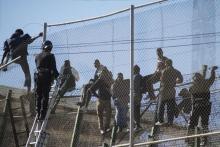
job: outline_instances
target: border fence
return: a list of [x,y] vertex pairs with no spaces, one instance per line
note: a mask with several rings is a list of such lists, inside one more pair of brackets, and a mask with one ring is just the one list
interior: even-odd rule
[[[199,146],[205,136],[208,136],[208,144],[202,146],[220,146],[219,140],[220,138],[220,110],[219,108],[220,102],[219,98],[220,94],[219,69],[216,70],[216,76],[215,81],[210,90],[211,111],[209,117],[209,125],[205,132],[200,120],[198,126],[193,133],[187,134],[191,113],[185,113],[184,110],[179,111],[179,115],[174,118],[173,124],[160,126],[156,125],[158,118],[158,100],[152,100],[148,93],[144,93],[137,104],[137,96],[134,94],[136,86],[133,65],[139,65],[141,76],[153,75],[157,69],[158,65],[157,48],[162,48],[164,56],[172,60],[174,68],[180,71],[183,76],[183,82],[175,86],[175,94],[176,106],[180,105],[183,100],[182,96],[178,95],[183,88],[189,89],[192,85],[192,78],[195,72],[201,72],[203,64],[208,66],[204,76],[207,80],[211,75],[211,66],[219,66],[220,60],[217,55],[220,55],[219,45],[220,41],[220,1],[216,0],[162,0],[157,2],[135,7],[135,6],[109,14],[88,19],[56,24],[44,24],[44,32],[43,41],[47,40],[51,40],[53,44],[53,52],[55,55],[58,69],[62,66],[65,60],[70,60],[71,64],[79,73],[80,79],[77,83],[77,89],[81,89],[89,80],[93,78],[95,71],[94,63],[96,59],[112,73],[113,79],[117,79],[118,73],[122,73],[125,79],[130,81],[129,95],[121,96],[128,101],[120,101],[117,99],[111,99],[111,113],[106,110],[99,107],[101,102],[93,95],[87,108],[78,111],[84,115],[80,115],[80,123],[76,119],[77,103],[81,99],[75,95],[81,96],[80,91],[68,92],[61,101],[61,104],[65,109],[70,108],[74,113],[73,115],[56,113],[49,121],[50,134],[48,145],[69,146],[101,146],[105,144],[110,144],[117,147],[122,146],[175,146],[181,147],[190,146]],[[2,85],[20,87],[23,82],[22,74],[18,65],[10,65],[7,72],[0,72]],[[127,124],[123,130],[117,129],[114,133],[114,126],[111,133],[100,134],[100,117],[106,122],[105,116],[110,116],[110,125],[113,126],[118,123],[119,116],[125,114],[121,121]],[[37,40],[29,48],[29,56],[28,60],[32,75],[35,70],[34,56],[41,51],[41,41]],[[160,92],[161,82],[156,82],[153,86],[155,90],[154,93],[158,98],[161,94]],[[164,122],[169,121],[170,109],[168,105],[165,110]],[[71,135],[74,124],[80,128],[75,129],[73,136],[77,139],[77,143],[71,142]],[[137,131],[137,114],[138,113],[142,114],[139,117],[141,127]],[[11,78],[16,70],[19,76],[16,81]],[[124,86],[115,88],[121,92],[126,91]],[[69,132],[68,133],[56,131],[56,127],[62,130]],[[98,108],[105,113],[96,112]],[[62,138],[60,142],[58,138]],[[10,80],[5,81],[6,78]]]

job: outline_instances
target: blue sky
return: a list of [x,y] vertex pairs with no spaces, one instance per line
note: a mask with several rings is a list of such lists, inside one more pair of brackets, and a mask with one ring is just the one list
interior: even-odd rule
[[0,0],[0,33],[1,31],[0,39],[1,47],[4,40],[12,34],[16,28],[22,28],[26,32],[30,33],[32,35],[38,34],[38,32],[42,30],[42,26],[44,22],[53,23],[59,23],[68,21],[72,21],[102,15],[116,11],[122,9],[129,7],[131,4],[136,5],[141,5],[150,2],[159,0],[64,0],[66,1],[58,0]]
[[[219,16],[220,18],[219,0],[212,1],[200,0],[167,0],[169,1],[156,5],[135,9],[135,39],[142,40],[135,44],[135,63],[140,66],[142,75],[153,73],[156,67],[157,60],[155,51],[157,47],[162,47],[165,55],[173,60],[174,66],[184,74],[191,73],[199,70],[202,64],[215,65],[219,65],[219,60],[215,57],[220,54],[219,46]],[[129,12],[124,15],[115,15],[109,18],[93,21],[86,22],[65,26],[48,28],[47,39],[53,40],[54,48],[53,53],[62,53],[56,55],[58,70],[65,60],[70,58],[72,64],[81,74],[81,83],[87,81],[93,74],[95,69],[92,63],[97,58],[112,71],[115,76],[117,72],[122,72],[128,76],[129,74],[129,52],[119,51],[112,53],[111,50],[125,50],[130,48],[128,44],[114,42],[111,41],[129,40],[129,19]],[[3,44],[3,41],[9,37],[14,32],[16,28],[23,28],[24,32],[32,35],[36,35],[43,30],[43,22],[50,24],[67,22],[99,16],[107,14],[127,8],[132,4],[137,6],[149,3],[156,0],[76,0],[66,0],[65,2],[56,0],[36,0],[38,1],[24,0],[15,1],[9,0],[0,0],[0,48]],[[11,84],[21,86],[23,82],[23,76],[18,76],[15,82],[13,79],[5,81],[4,79],[8,79],[14,76],[14,73],[22,73],[19,66],[12,64],[10,72],[4,73],[0,72],[0,84],[11,85]],[[40,50],[29,50],[29,63],[31,67],[31,71],[33,74],[35,66],[34,63],[35,54]],[[87,45],[78,46],[73,44],[92,43],[102,42],[105,41],[112,42],[111,44]],[[210,36],[205,35],[192,37],[192,34],[214,33]],[[94,52],[103,50],[111,52],[98,53],[81,53],[90,51]],[[31,45],[40,47],[41,41],[42,40],[38,40]],[[206,5],[214,4],[215,8],[211,9]],[[217,41],[218,43],[208,43]],[[195,68],[191,66],[196,64]],[[199,45],[191,45],[193,43]],[[60,47],[57,46],[64,45]]]

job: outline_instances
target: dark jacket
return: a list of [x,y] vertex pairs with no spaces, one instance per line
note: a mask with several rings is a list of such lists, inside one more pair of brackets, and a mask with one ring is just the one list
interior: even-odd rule
[[162,71],[160,87],[160,92],[161,100],[165,100],[175,98],[175,93],[176,93],[175,89],[176,83],[178,81],[176,81],[178,78],[181,83],[183,81],[183,77],[181,73],[176,69],[171,66],[170,66],[166,68]]
[[96,96],[100,99],[105,100],[110,100],[111,98],[110,88],[109,86],[103,79],[99,78],[95,81],[95,82],[90,88],[93,93],[95,93],[96,90],[98,90],[98,95]]
[[55,58],[54,54],[53,54],[49,52],[42,51],[41,53],[36,56],[35,61],[37,69],[38,72],[41,73],[47,72],[48,73],[51,75],[51,79],[53,77],[57,78],[59,75],[58,71],[57,71]]
[[194,104],[196,102],[200,102],[205,104],[205,103],[209,102],[210,98],[210,88],[213,83],[214,83],[215,77],[215,73],[213,70],[209,79],[201,79],[200,81],[194,82],[193,83],[189,90],[192,95]]
[[66,85],[64,86],[69,87],[75,87],[76,83],[75,82],[75,78],[73,74],[71,68],[72,70],[71,66],[65,66],[65,65],[61,67],[60,73],[61,81],[61,85],[65,82]]
[[142,76],[139,74],[135,74],[134,77],[134,97],[138,98],[138,101],[140,101],[142,97],[142,93],[141,86]]

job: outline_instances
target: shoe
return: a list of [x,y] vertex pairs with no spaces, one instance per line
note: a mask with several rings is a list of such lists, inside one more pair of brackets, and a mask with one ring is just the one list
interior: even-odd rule
[[134,130],[135,131],[139,131],[143,128],[139,125],[135,127]]
[[159,121],[154,124],[158,126],[164,125],[163,124],[163,122],[159,122]]
[[119,133],[123,131],[123,128],[119,127],[117,130],[117,133]]
[[2,69],[5,73],[7,71],[7,67],[6,67]]
[[141,130],[141,128],[137,127],[135,127],[134,130],[136,132]]
[[111,131],[111,128],[107,128],[105,132],[106,132],[106,133]]
[[166,126],[168,127],[173,125],[173,122],[170,122],[166,123]]
[[102,136],[105,132],[104,131],[104,130],[101,129],[100,132]]

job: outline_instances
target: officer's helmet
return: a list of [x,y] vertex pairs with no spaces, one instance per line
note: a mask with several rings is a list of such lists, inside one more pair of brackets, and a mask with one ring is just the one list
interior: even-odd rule
[[53,45],[51,41],[47,40],[43,43],[42,49],[43,47],[43,50],[51,51],[53,47]]
[[24,33],[22,29],[16,29],[15,33],[17,33],[19,35],[23,35]]

